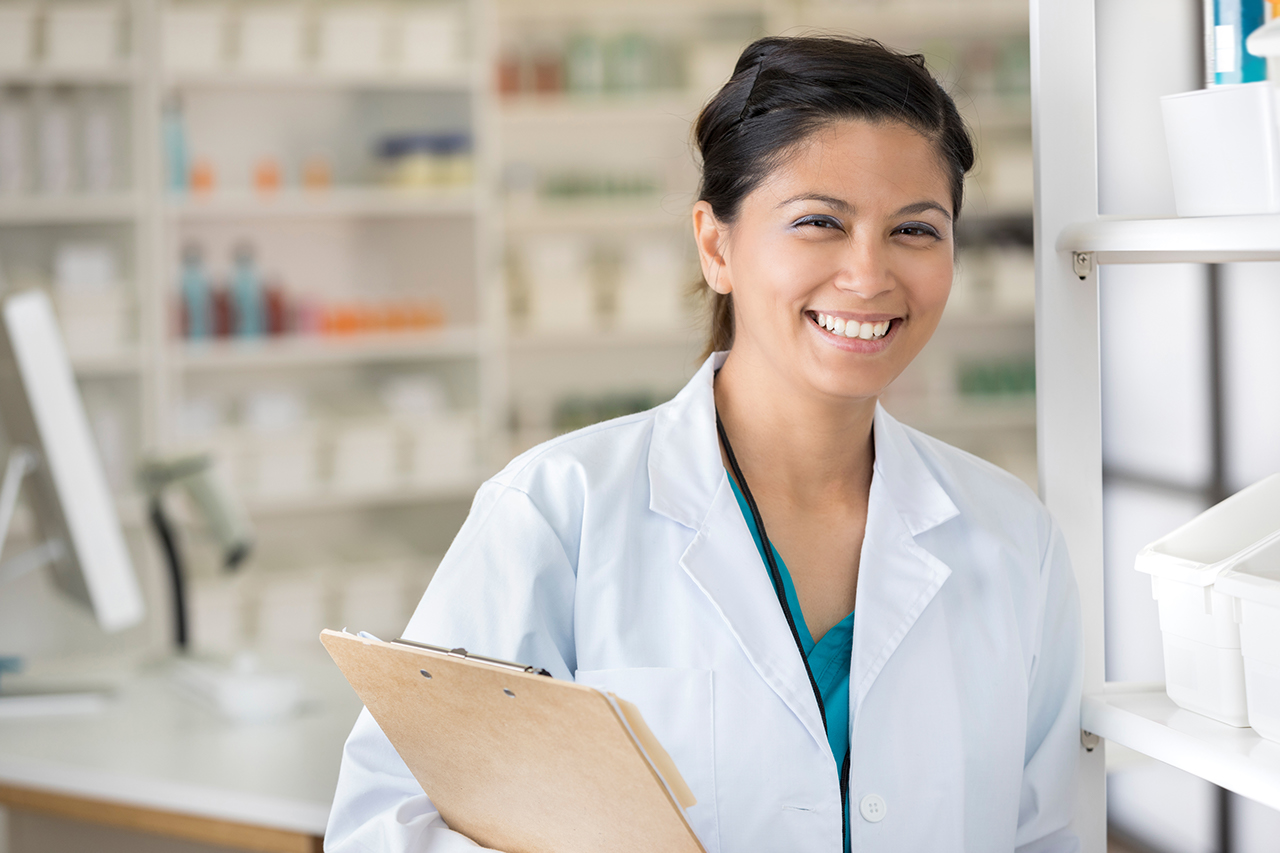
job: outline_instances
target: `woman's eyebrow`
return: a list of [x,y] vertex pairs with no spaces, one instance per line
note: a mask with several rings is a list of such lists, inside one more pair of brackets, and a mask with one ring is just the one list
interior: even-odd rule
[[847,202],[841,199],[821,194],[807,193],[791,197],[779,203],[776,207],[781,208],[802,201],[817,201],[843,213],[847,213],[852,212],[853,206]]
[[941,205],[935,202],[929,201],[921,201],[906,206],[898,210],[895,215],[910,215],[923,212],[930,210],[935,210],[943,214],[949,222],[953,221],[951,212]]

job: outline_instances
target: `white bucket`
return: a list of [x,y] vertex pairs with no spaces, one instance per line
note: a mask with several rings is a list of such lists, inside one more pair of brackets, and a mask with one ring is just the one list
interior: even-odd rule
[[1161,103],[1177,213],[1182,217],[1239,214],[1280,213],[1280,124],[1277,119],[1277,87],[1270,81],[1254,83],[1227,85],[1161,97]]
[[1280,473],[1255,484],[1211,508],[1178,529],[1144,548],[1137,556],[1134,568],[1152,576],[1153,596],[1157,601],[1164,644],[1167,695],[1179,706],[1237,727],[1250,725],[1245,692],[1245,665],[1241,653],[1240,627],[1234,617],[1233,599],[1214,586],[1219,577],[1251,554],[1258,544],[1280,530]]
[[1224,573],[1215,584],[1219,592],[1234,599],[1236,620],[1239,624],[1244,667],[1248,715],[1251,726],[1263,737],[1280,743],[1280,530],[1267,544],[1255,549],[1233,569]]

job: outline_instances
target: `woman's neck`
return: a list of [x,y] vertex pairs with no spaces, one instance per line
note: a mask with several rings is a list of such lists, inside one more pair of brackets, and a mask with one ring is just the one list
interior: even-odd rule
[[731,351],[715,380],[715,402],[743,473],[755,493],[776,495],[798,509],[810,505],[865,504],[870,485],[874,455],[872,435],[876,399],[839,400],[800,386],[762,359]]

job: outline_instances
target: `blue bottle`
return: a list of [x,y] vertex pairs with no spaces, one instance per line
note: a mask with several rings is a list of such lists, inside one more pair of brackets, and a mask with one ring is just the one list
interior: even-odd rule
[[1246,50],[1245,41],[1250,34],[1265,23],[1264,0],[1205,0],[1206,68],[1206,84],[1213,85],[1246,83],[1266,80],[1266,59],[1252,55]]
[[241,243],[236,247],[234,255],[234,270],[232,278],[233,318],[232,324],[233,334],[238,337],[260,337],[266,333],[266,314],[262,281],[256,266],[253,247],[247,243]]
[[168,190],[174,193],[185,193],[189,187],[189,161],[186,142],[185,128],[180,100],[175,96],[166,101],[161,118],[162,140],[165,158],[166,182]]
[[202,265],[202,252],[199,245],[192,243],[185,246],[182,252],[180,287],[186,322],[185,327],[187,338],[194,340],[199,340],[211,338],[214,332],[213,323],[212,296],[210,283]]

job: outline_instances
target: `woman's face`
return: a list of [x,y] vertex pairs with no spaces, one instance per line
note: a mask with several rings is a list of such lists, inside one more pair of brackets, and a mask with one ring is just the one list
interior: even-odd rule
[[734,359],[781,370],[789,382],[800,383],[821,393],[842,398],[875,398],[911,362],[936,330],[952,283],[954,249],[949,179],[935,146],[916,131],[900,123],[842,120],[815,133],[743,201],[737,221],[729,228],[715,221],[705,201],[695,213],[695,226],[706,280],[719,292],[732,293],[735,316]]

